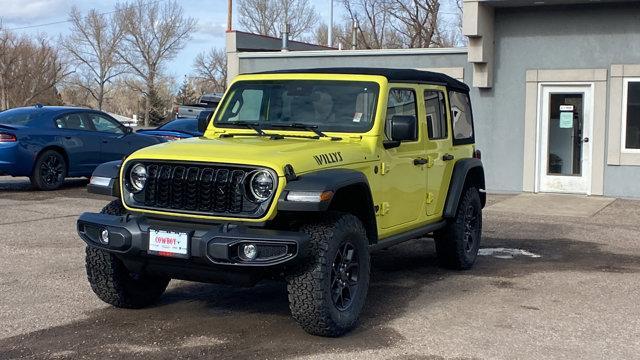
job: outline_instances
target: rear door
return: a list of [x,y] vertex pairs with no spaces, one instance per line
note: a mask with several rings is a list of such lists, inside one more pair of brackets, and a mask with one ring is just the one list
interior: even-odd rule
[[131,140],[127,135],[124,126],[112,118],[100,113],[88,112],[85,115],[94,126],[100,138],[101,158],[101,162],[105,162],[119,160],[133,151]]
[[451,131],[449,127],[449,113],[446,109],[448,108],[446,101],[446,88],[441,86],[433,86],[425,86],[423,91],[425,108],[425,117],[420,121],[424,121],[427,128],[426,152],[428,161],[427,168],[428,175],[427,180],[426,212],[429,217],[439,216],[442,209],[447,195],[449,182],[452,172],[454,163],[451,136]]
[[92,124],[84,117],[82,112],[73,112],[64,114],[54,119],[54,125],[58,130],[59,141],[63,146],[69,158],[69,175],[79,176],[84,175],[89,175],[100,162],[100,136],[94,129]]

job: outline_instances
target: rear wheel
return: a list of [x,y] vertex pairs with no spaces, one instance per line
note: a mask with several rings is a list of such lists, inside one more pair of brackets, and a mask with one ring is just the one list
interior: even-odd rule
[[313,335],[335,337],[343,334],[355,327],[364,305],[368,289],[370,265],[369,261],[368,242],[365,230],[359,219],[351,214],[337,213],[328,213],[321,219],[304,225],[301,230],[309,235],[308,263],[300,269],[287,277],[290,307],[292,316],[304,330]]
[[67,164],[63,155],[54,150],[47,150],[38,156],[30,179],[33,186],[40,190],[48,191],[58,189],[64,182],[67,172]]
[[478,190],[474,187],[468,187],[463,194],[458,206],[455,218],[449,220],[445,228],[436,232],[434,236],[437,254],[440,264],[446,267],[454,269],[463,270],[470,269],[475,262],[480,245],[482,226],[481,200]]
[[[103,301],[117,307],[124,308],[143,308],[156,302],[164,292],[170,280],[169,278],[145,273],[130,272],[119,258],[104,250],[87,246],[86,251],[86,269],[89,282],[94,293]],[[101,213],[113,215],[125,215],[126,211],[119,200],[114,200],[103,209]]]

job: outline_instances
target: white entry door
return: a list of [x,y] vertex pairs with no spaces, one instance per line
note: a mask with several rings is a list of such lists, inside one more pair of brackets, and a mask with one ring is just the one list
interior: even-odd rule
[[590,194],[591,176],[591,145],[593,101],[591,84],[566,86],[554,85],[542,85],[540,93],[541,98],[540,107],[538,149],[538,172],[537,191],[544,192],[560,192]]

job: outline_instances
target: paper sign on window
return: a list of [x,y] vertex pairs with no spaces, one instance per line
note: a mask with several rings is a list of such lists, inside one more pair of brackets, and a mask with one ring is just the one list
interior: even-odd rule
[[561,112],[560,114],[559,127],[562,128],[573,128],[573,112]]

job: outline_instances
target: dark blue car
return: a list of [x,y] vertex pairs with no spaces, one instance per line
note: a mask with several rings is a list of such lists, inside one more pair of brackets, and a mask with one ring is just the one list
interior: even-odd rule
[[0,174],[15,176],[29,176],[34,187],[44,190],[52,190],[61,186],[66,177],[77,177],[90,176],[95,168],[102,163],[120,159],[138,149],[163,142],[160,138],[133,133],[131,128],[126,127],[104,112],[84,108],[64,107],[38,106],[11,109],[0,113]]
[[211,115],[213,111],[202,111],[197,117],[189,118],[179,118],[169,122],[155,129],[148,129],[138,130],[137,132],[141,134],[157,136],[167,140],[176,140],[198,136],[202,136],[203,132],[198,129],[198,123],[201,119],[204,120],[208,119]]

